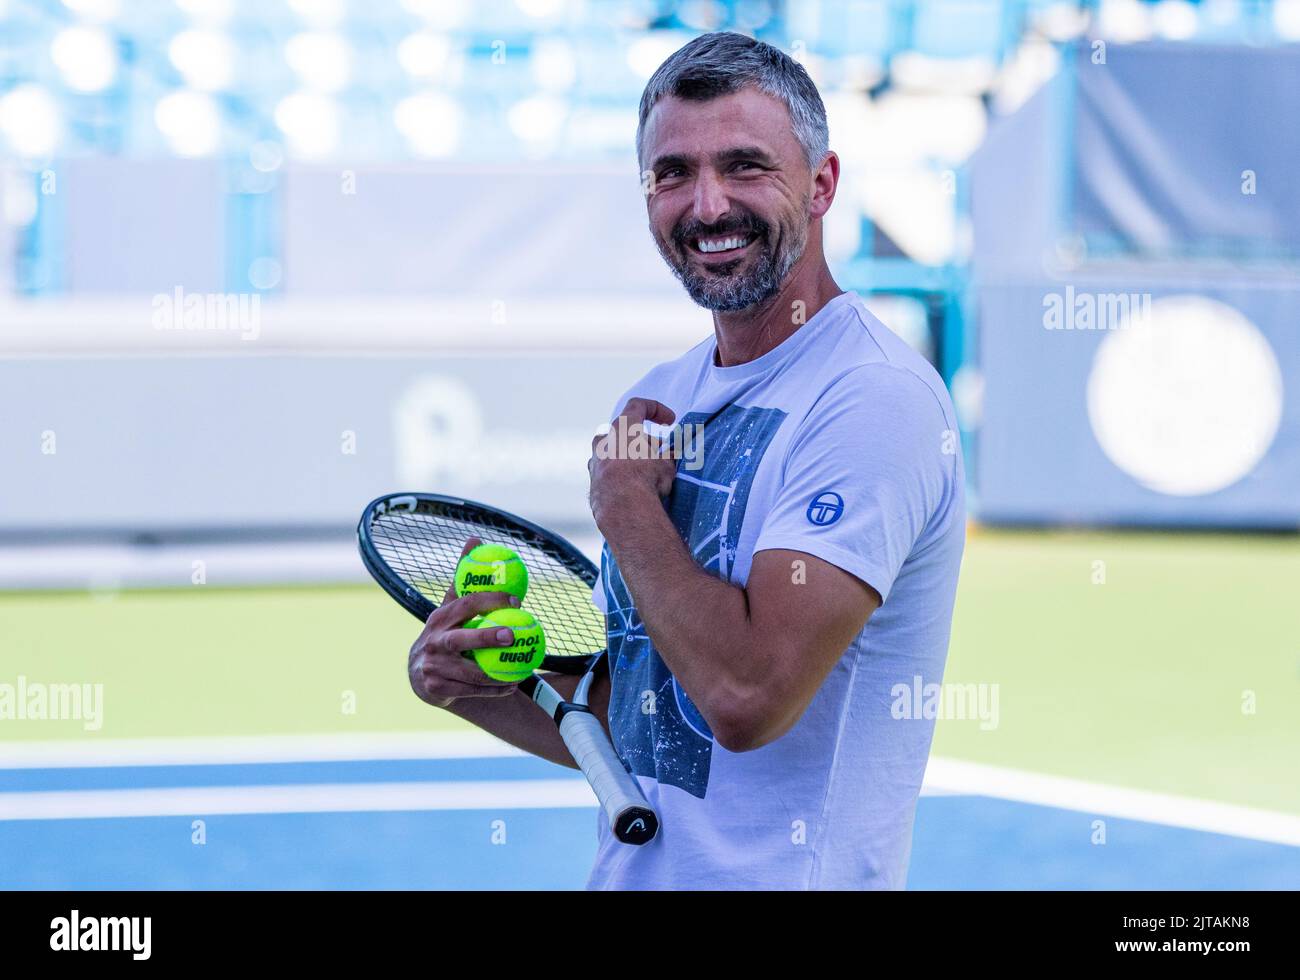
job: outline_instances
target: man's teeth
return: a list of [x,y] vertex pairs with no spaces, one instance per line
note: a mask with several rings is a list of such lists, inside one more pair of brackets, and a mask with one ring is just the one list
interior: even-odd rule
[[733,236],[728,238],[716,239],[701,239],[698,243],[699,251],[706,253],[711,253],[740,248],[748,244],[751,240],[751,236]]

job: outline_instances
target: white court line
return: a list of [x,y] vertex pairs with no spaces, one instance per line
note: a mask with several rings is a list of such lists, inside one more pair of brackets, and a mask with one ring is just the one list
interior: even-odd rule
[[597,802],[588,784],[581,778],[543,780],[289,785],[0,793],[0,821],[184,816],[194,818],[214,815],[346,812],[583,808],[595,806]]
[[[316,762],[388,759],[431,759],[521,757],[522,752],[483,732],[294,736],[196,737],[169,739],[95,740],[0,744],[0,769]],[[1220,802],[1145,791],[941,757],[930,758],[922,795],[976,795],[1296,846],[1300,846],[1300,817]],[[324,802],[309,811],[390,809],[381,803],[390,796],[373,788],[383,786],[417,787],[430,804],[397,809],[440,809],[477,808],[478,804],[453,805],[454,801],[476,799],[464,787],[502,786],[515,807],[582,806],[592,802],[546,804],[546,783],[572,784],[571,793],[586,789],[582,780],[531,780],[461,783],[331,784],[314,799]],[[0,820],[22,798],[39,798],[55,812],[61,800],[84,810],[71,816],[91,816],[90,803],[106,808],[103,816],[190,814],[204,809],[187,805],[165,812],[117,813],[111,800],[122,794],[139,801],[214,800],[237,806],[283,799],[305,800],[304,793],[320,787],[273,786],[192,789],[71,791],[0,794]],[[205,812],[279,812],[273,809],[209,809]],[[541,786],[535,800],[528,788]],[[490,802],[486,806],[505,807],[508,803]],[[340,806],[324,805],[328,800],[339,800]]]
[[523,756],[522,752],[485,732],[457,732],[371,733],[347,735],[286,735],[218,737],[198,736],[166,738],[68,740],[24,743],[0,743],[0,769],[196,765],[315,762],[366,760],[476,758]]
[[947,793],[986,796],[1098,815],[1135,820],[1300,847],[1300,817],[1208,800],[1171,795],[1004,768],[948,758],[931,757],[925,778],[926,784]]

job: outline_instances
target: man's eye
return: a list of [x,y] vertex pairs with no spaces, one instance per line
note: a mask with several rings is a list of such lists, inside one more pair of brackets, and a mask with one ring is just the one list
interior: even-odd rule
[[733,166],[733,170],[735,169],[748,168],[755,169],[759,166],[751,161],[739,161]]
[[684,175],[684,170],[679,167],[672,167],[660,173],[659,180],[670,179]]

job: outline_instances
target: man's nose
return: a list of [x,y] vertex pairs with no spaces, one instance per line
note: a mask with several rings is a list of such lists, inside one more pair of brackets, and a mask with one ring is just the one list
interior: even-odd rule
[[712,172],[702,172],[697,178],[694,190],[694,218],[699,222],[706,225],[713,225],[730,210],[730,203],[722,181]]

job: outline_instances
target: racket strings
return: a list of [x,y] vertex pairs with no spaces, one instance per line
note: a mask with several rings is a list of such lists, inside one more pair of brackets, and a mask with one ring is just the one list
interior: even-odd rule
[[547,653],[552,656],[586,656],[605,648],[605,618],[591,603],[591,584],[581,569],[560,550],[541,539],[507,523],[479,514],[471,521],[443,514],[402,511],[379,515],[369,530],[376,549],[388,567],[437,606],[442,604],[452,585],[463,545],[468,537],[480,537],[484,543],[504,545],[515,551],[528,569],[529,587],[521,608],[535,616],[546,631]]

